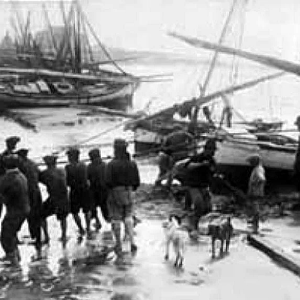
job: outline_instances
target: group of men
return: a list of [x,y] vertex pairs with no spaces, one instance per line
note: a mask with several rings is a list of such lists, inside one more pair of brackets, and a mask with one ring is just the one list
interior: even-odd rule
[[[217,149],[217,143],[216,139],[208,139],[203,148],[202,152],[198,153],[194,144],[194,138],[191,130],[185,130],[176,127],[175,131],[167,136],[163,144],[162,150],[159,156],[159,174],[155,185],[161,185],[164,179],[166,182],[166,187],[170,189],[174,178],[179,180],[186,190],[185,195],[185,209],[192,209],[193,213],[190,226],[191,232],[196,232],[198,228],[198,224],[201,217],[210,212],[212,208],[211,201],[211,195],[210,191],[213,177],[224,179],[222,174],[217,174],[217,165],[214,156]],[[248,182],[248,187],[246,203],[250,208],[250,222],[252,223],[254,232],[258,232],[259,212],[259,199],[264,196],[264,189],[266,181],[265,171],[259,154],[254,154],[247,158],[247,160],[252,169],[251,175]]]
[[[131,192],[137,189],[140,184],[140,178],[137,166],[127,151],[127,142],[122,139],[115,139],[113,146],[114,150],[114,157],[110,162],[106,163],[102,160],[100,150],[96,148],[89,151],[90,162],[87,166],[80,158],[80,149],[71,147],[67,152],[68,162],[64,168],[57,167],[57,156],[49,155],[42,157],[47,168],[41,171],[35,162],[28,158],[28,149],[16,149],[21,138],[13,136],[6,139],[6,149],[0,154],[0,188],[1,210],[3,203],[6,207],[6,213],[2,221],[0,241],[6,255],[5,259],[16,262],[20,261],[20,255],[18,249],[18,233],[26,219],[30,234],[36,247],[40,248],[43,243],[49,243],[50,238],[47,223],[47,218],[52,215],[56,215],[61,227],[61,239],[64,243],[67,239],[67,217],[70,212],[76,224],[80,235],[91,235],[91,221],[95,219],[95,229],[99,230],[102,226],[97,210],[100,208],[104,220],[111,224],[116,243],[115,251],[119,257],[122,253],[121,226],[124,222],[125,231],[131,245],[131,251],[135,252],[137,247],[134,241],[133,228],[133,204]],[[43,199],[40,188],[40,182],[47,188],[48,197]],[[80,216],[80,211],[84,213],[85,226],[83,226]],[[45,234],[42,242],[41,232]]]
[[215,152],[217,148],[215,139],[209,139],[205,144],[202,153],[197,153],[194,143],[195,140],[191,128],[186,131],[180,126],[176,127],[172,133],[167,136],[163,144],[162,149],[159,155],[159,174],[155,185],[161,185],[164,179],[166,182],[166,186],[170,189],[173,179],[179,179],[182,185],[186,187],[187,191],[185,197],[185,208],[188,209],[193,208],[193,216],[191,224],[191,231],[196,231],[198,228],[198,224],[201,217],[210,211],[211,207],[210,192],[210,187],[213,176],[216,170],[216,163],[214,157]]

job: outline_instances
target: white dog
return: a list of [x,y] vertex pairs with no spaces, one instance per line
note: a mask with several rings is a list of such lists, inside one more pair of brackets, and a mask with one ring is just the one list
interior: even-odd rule
[[170,215],[169,220],[165,222],[164,221],[163,227],[165,228],[166,240],[165,259],[168,260],[169,258],[169,248],[171,243],[172,245],[176,256],[174,266],[177,267],[181,268],[183,264],[185,250],[186,248],[186,240],[187,236],[186,232],[181,229],[181,219],[179,216],[175,215]]

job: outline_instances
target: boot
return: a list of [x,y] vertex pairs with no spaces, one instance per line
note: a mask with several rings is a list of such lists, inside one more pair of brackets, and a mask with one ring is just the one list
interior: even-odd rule
[[127,236],[128,236],[131,247],[131,252],[133,253],[137,251],[137,247],[134,241],[133,223],[133,219],[132,217],[129,217],[125,218],[125,231]]
[[112,229],[115,239],[116,244],[115,245],[115,252],[117,256],[121,256],[122,254],[122,249],[121,232],[121,222],[119,221],[112,221]]

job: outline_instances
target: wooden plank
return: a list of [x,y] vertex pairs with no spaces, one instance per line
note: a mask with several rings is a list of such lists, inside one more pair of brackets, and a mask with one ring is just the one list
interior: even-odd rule
[[140,117],[144,115],[141,113],[130,113],[118,110],[101,107],[97,107],[88,105],[82,105],[78,104],[80,105],[71,105],[70,107],[78,108],[83,109],[89,110],[91,113],[98,114],[102,114],[102,113],[114,116],[118,116],[127,118],[134,119],[140,118]]

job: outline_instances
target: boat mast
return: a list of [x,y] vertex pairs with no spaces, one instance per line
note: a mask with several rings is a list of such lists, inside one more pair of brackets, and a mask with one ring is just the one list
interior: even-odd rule
[[93,65],[95,65],[94,57],[92,47],[88,36],[87,31],[86,25],[83,18],[83,16],[81,13],[81,22],[83,31],[85,38],[85,42],[86,46],[85,50],[87,54],[86,57],[88,57],[87,61],[87,65],[92,66],[92,68],[93,69],[95,69],[95,67],[93,67]]
[[[79,4],[77,0],[76,2],[76,6],[77,22],[77,47],[75,53],[75,70],[77,73],[81,73],[81,65],[82,61],[81,52],[81,25],[80,20],[81,22],[81,17],[79,8]],[[76,26],[75,27],[76,29]]]
[[74,59],[72,46],[70,41],[71,31],[70,33],[71,24],[73,13],[73,8],[74,2],[71,3],[71,5],[70,10],[67,18],[66,14],[63,1],[61,1],[60,4],[62,16],[64,24],[64,32],[62,41],[61,41],[59,49],[57,55],[57,62],[58,66],[60,66],[66,61],[68,61],[68,57],[66,56],[70,55],[71,63],[71,65],[74,65]]
[[[212,60],[207,74],[203,85],[200,91],[200,98],[204,97],[209,83],[218,57],[219,51],[216,50],[215,52]],[[220,36],[218,43],[220,45],[222,44],[226,35],[229,24],[234,11],[235,5],[236,7],[237,0],[233,0],[229,13],[227,17]],[[195,125],[197,124],[198,115],[200,107],[199,105],[196,105],[194,111],[191,122]]]
[[82,10],[78,3],[78,9],[80,9],[81,13],[82,16],[84,21],[87,25],[93,36],[97,42],[100,48],[112,64],[124,75],[128,75],[113,59],[105,47],[100,40],[95,32],[94,28],[92,26],[88,20],[85,14]]
[[55,55],[57,55],[58,49],[56,40],[54,34],[53,30],[48,13],[48,10],[47,12],[46,7],[44,3],[43,2],[42,6],[45,17],[45,19],[47,23],[47,27],[50,32],[52,43],[53,47],[55,51]]

